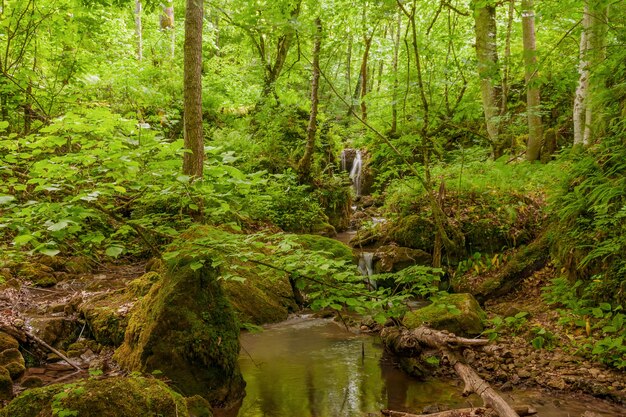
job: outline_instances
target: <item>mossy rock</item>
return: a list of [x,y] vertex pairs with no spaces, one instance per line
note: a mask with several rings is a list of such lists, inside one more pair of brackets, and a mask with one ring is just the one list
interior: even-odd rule
[[15,380],[21,377],[24,373],[26,369],[25,366],[25,361],[22,355],[18,349],[7,349],[0,353],[0,365],[8,370],[12,379]]
[[[12,398],[13,394],[13,381],[8,370],[4,367],[0,365],[0,400],[8,400]],[[1,417],[1,411],[0,414]]]
[[137,297],[141,297],[146,295],[149,291],[152,286],[161,279],[161,274],[155,271],[149,271],[140,277],[131,281],[127,286],[129,292],[133,295]]
[[[440,298],[434,303],[426,307],[407,313],[404,318],[403,323],[406,327],[410,329],[425,325],[437,330],[446,330],[458,335],[479,335],[483,330],[483,321],[487,318],[485,313],[476,300],[471,294],[450,294]],[[451,306],[461,312],[451,311]]]
[[432,261],[432,256],[424,251],[418,249],[414,249],[392,245],[386,245],[378,248],[374,255],[374,273],[382,273],[397,272],[410,266],[417,265],[431,265]]
[[57,281],[56,276],[55,278],[53,268],[39,263],[27,262],[23,262],[19,267],[17,274],[16,274],[19,279],[31,281],[34,286],[39,287],[50,287],[56,285]]
[[352,249],[340,241],[326,237],[315,235],[303,234],[293,237],[296,242],[301,244],[305,250],[325,252],[333,259],[338,260],[344,260],[352,263],[353,257]]
[[400,246],[422,250],[428,252],[432,251],[434,235],[435,235],[435,226],[430,218],[423,215],[408,215],[396,220],[389,228],[387,233],[388,239],[396,243]]
[[0,352],[1,352],[8,349],[17,349],[19,348],[19,344],[17,340],[8,334],[0,331]]
[[108,346],[118,346],[124,341],[124,335],[128,322],[128,317],[130,310],[136,301],[136,298],[132,292],[126,289],[121,289],[113,292],[99,295],[86,301],[78,307],[79,312],[85,319],[93,337],[98,343]]
[[32,326],[35,331],[36,335],[49,344],[56,347],[63,347],[75,340],[81,329],[77,321],[66,317],[40,317],[31,319],[29,324]]
[[199,395],[207,399],[212,405],[222,407],[231,405],[242,398],[245,385],[238,366],[239,343],[239,328],[232,309],[218,281],[218,271],[210,267],[211,259],[204,259],[205,266],[195,270],[190,267],[198,260],[174,259],[163,277],[138,304],[131,314],[124,342],[116,351],[114,357],[124,369],[150,373],[158,370],[171,381],[174,388],[187,396]]
[[[204,414],[190,413],[188,408],[186,399],[159,380],[134,377],[130,378],[121,378],[97,379],[84,380],[70,384],[59,384],[27,390],[13,400],[4,409],[0,410],[0,417],[45,417],[59,414],[58,410],[74,411],[78,417],[128,417],[151,416],[176,417],[210,417],[205,406],[203,410]],[[53,412],[53,402],[56,413]],[[199,404],[194,409],[200,408]]]
[[222,285],[227,297],[237,313],[240,323],[251,323],[257,325],[279,322],[286,319],[289,313],[296,311],[298,307],[294,300],[294,296],[292,288],[286,273],[257,266],[251,266],[246,270],[242,269],[238,272],[245,280],[244,282],[234,281],[225,281]]

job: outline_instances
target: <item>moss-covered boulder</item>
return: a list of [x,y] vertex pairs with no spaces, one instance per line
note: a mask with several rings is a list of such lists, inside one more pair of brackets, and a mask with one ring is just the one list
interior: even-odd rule
[[0,352],[1,352],[8,349],[17,349],[19,348],[19,344],[18,342],[15,338],[8,334],[0,331]]
[[388,241],[396,242],[399,246],[422,250],[428,252],[432,251],[435,232],[435,227],[431,216],[425,216],[421,214],[415,214],[402,217],[394,221],[389,227],[386,236]]
[[433,256],[421,250],[402,247],[395,245],[386,245],[378,248],[374,254],[374,273],[382,273],[397,272],[410,266],[417,265],[431,265]]
[[[0,401],[4,400],[8,400],[12,398],[13,394],[13,381],[8,370],[4,367],[0,365]],[[1,411],[0,414],[1,416]]]
[[17,277],[22,280],[29,281],[36,287],[49,287],[53,286],[57,283],[57,279],[54,274],[54,269],[51,267],[40,263],[30,262],[25,262],[20,264],[16,274]]
[[98,380],[89,379],[70,384],[59,384],[27,390],[12,401],[4,409],[0,410],[0,417],[40,417],[60,415],[61,411],[65,411],[67,415],[76,415],[82,417],[128,417],[151,416],[176,417],[204,417],[211,416],[209,405],[197,400],[193,401],[193,412],[190,412],[186,399],[169,388],[162,382],[155,379],[135,378],[111,378]]
[[471,294],[450,294],[440,298],[432,304],[426,307],[407,313],[404,318],[403,323],[407,328],[416,328],[422,325],[425,325],[437,330],[446,330],[458,335],[464,335],[471,336],[479,334],[483,331],[483,322],[486,318],[486,314]]
[[8,349],[0,352],[0,365],[8,371],[12,379],[15,380],[22,376],[25,371],[25,361],[22,355],[18,349]]
[[78,322],[74,319],[63,317],[38,317],[30,319],[29,323],[33,329],[35,334],[50,345],[63,348],[68,344],[75,340],[79,333],[80,333],[81,327]]
[[85,319],[93,337],[99,343],[106,346],[119,346],[123,342],[130,311],[139,298],[147,294],[151,287],[161,279],[161,274],[154,272],[149,272],[136,279],[129,282],[126,288],[121,289],[108,293],[104,293],[91,298],[87,300],[79,306],[78,310]]
[[141,299],[131,314],[124,342],[117,350],[114,357],[122,367],[129,370],[147,372],[159,371],[172,382],[173,388],[187,396],[199,395],[207,399],[214,406],[230,406],[243,397],[244,384],[238,365],[239,343],[239,328],[232,309],[218,281],[218,271],[212,268],[210,259],[204,259],[204,266],[198,268],[199,260],[175,259],[171,263],[163,279],[156,283],[145,297]]
[[316,235],[310,235],[304,234],[300,235],[294,236],[294,240],[301,245],[305,250],[324,252],[334,259],[339,260],[344,260],[352,263],[353,257],[352,249],[338,240]]

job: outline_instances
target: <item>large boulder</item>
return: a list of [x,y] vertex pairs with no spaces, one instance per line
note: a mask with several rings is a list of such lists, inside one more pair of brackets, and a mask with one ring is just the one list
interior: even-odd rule
[[416,328],[423,325],[430,327],[437,330],[447,330],[457,335],[472,336],[480,334],[483,330],[483,321],[487,318],[485,313],[471,294],[450,294],[442,297],[430,305],[408,313],[404,317],[403,324],[408,328]]
[[186,396],[200,395],[208,400],[214,406],[229,407],[242,398],[245,385],[238,366],[239,342],[239,328],[232,309],[218,281],[219,272],[211,266],[211,259],[203,259],[204,265],[200,267],[200,260],[174,259],[162,279],[153,286],[148,294],[140,300],[131,314],[123,343],[117,350],[114,357],[123,368],[134,371],[151,372],[158,371],[172,382],[173,387]]
[[4,367],[0,365],[0,401],[8,400],[12,398],[13,394],[13,382],[9,371]]
[[338,240],[316,235],[301,234],[303,235],[292,236],[294,240],[301,245],[303,249],[314,251],[323,252],[330,258],[337,260],[344,260],[348,262],[353,262],[353,254],[351,248]]
[[432,256],[428,253],[418,249],[414,249],[392,245],[386,245],[378,248],[374,254],[374,273],[384,273],[397,272],[410,266],[417,265],[431,265],[432,261]]
[[210,404],[196,398],[186,399],[170,389],[160,380],[135,377],[132,378],[89,379],[70,384],[57,384],[41,388],[26,390],[0,411],[0,417],[35,417],[65,415],[74,415],[82,417],[127,417],[150,416],[177,417],[211,417]]

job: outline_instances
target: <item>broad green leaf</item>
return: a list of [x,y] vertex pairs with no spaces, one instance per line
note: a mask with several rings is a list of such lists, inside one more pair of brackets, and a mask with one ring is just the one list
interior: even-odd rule
[[197,261],[190,264],[190,268],[194,271],[195,271],[202,268],[203,267],[203,263],[199,261]]
[[46,249],[40,249],[38,252],[48,256],[53,257],[60,253],[60,250],[56,249],[48,248],[44,248]]
[[0,205],[9,203],[10,202],[16,199],[15,198],[15,197],[11,195],[2,195],[4,196],[0,196]]
[[47,230],[54,232],[62,230],[68,227],[68,225],[72,222],[69,220],[62,220],[58,222],[50,226],[49,226]]
[[106,255],[117,258],[124,250],[124,248],[120,246],[110,246],[105,250]]

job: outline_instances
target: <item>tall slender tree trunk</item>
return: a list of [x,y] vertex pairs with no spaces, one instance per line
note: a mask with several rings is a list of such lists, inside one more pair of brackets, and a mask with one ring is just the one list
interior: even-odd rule
[[402,27],[402,18],[400,13],[398,13],[397,21],[397,25],[394,36],[394,45],[393,64],[392,62],[394,78],[393,82],[392,103],[392,118],[390,134],[395,135],[397,131],[398,107],[398,90],[399,86],[398,67],[398,63],[401,31]]
[[360,74],[361,100],[361,109],[362,119],[367,122],[367,104],[365,98],[368,92],[368,64],[369,54],[373,37],[373,32],[368,36],[367,34],[363,37],[365,48],[362,58]]
[[142,5],[141,0],[135,0],[135,8],[134,12],[135,16],[135,31],[137,39],[137,57],[138,61],[142,61],[143,57],[143,47],[142,24]]
[[486,4],[481,7],[477,7],[474,11],[476,39],[476,48],[481,91],[481,95],[488,136],[490,140],[492,148],[492,155],[495,159],[500,156],[502,151],[499,134],[499,120],[501,100],[500,87],[500,73],[498,61],[496,38],[496,9],[494,5]]
[[574,137],[574,145],[588,145],[588,140],[584,141],[587,135],[585,134],[586,126],[585,119],[587,117],[591,118],[590,114],[586,115],[586,109],[589,91],[589,61],[591,18],[589,7],[589,1],[587,0],[585,2],[583,17],[583,28],[581,34],[579,56],[579,63],[578,68],[579,78],[574,100],[573,111]]
[[203,174],[204,148],[204,135],[202,123],[202,42],[203,16],[203,0],[186,0],[185,25],[184,56],[184,141],[185,149],[189,151],[184,154],[183,165],[183,173],[200,179]]
[[311,90],[311,108],[309,121],[307,129],[307,140],[304,154],[299,164],[299,174],[301,183],[305,183],[310,179],[312,162],[315,145],[317,126],[317,120],[319,97],[318,92],[319,88],[320,68],[320,55],[322,32],[322,25],[320,17],[317,17],[315,21],[316,31],[313,52]]
[[529,133],[526,155],[528,161],[535,161],[539,159],[542,144],[543,134],[543,128],[540,111],[540,88],[538,84],[537,77],[536,41],[535,32],[535,20],[533,4],[533,0],[522,0],[522,18],[523,40],[525,75],[527,95],[527,114]]
[[505,43],[505,52],[503,67],[502,92],[501,115],[502,117],[507,112],[508,108],[509,85],[510,69],[511,43],[511,37],[515,12],[515,0],[509,0],[509,4],[507,20],[507,27]]

